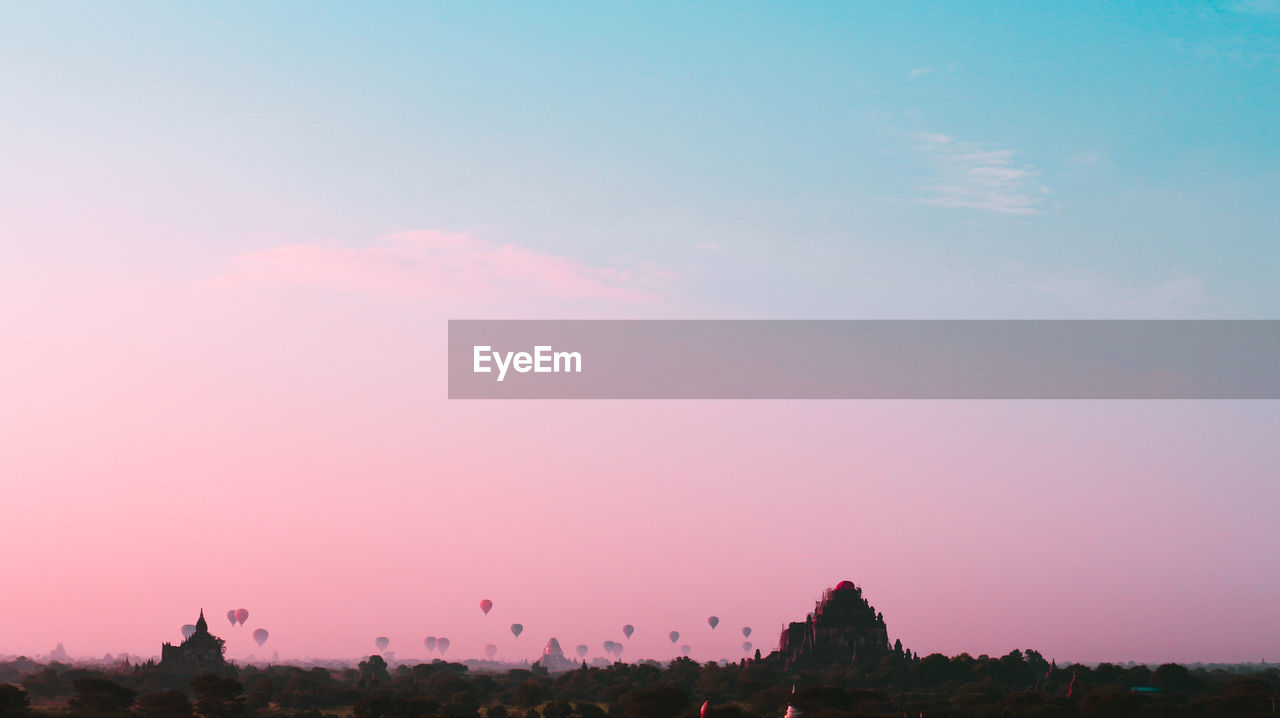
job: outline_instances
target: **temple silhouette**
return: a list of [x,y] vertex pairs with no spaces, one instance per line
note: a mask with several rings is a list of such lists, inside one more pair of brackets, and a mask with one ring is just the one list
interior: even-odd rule
[[198,620],[195,624],[195,631],[180,644],[176,646],[166,642],[162,645],[161,666],[180,670],[191,669],[207,670],[224,668],[227,664],[224,655],[226,648],[224,640],[210,633],[201,608]]
[[538,661],[542,666],[550,671],[555,672],[566,671],[578,667],[578,663],[569,659],[565,656],[557,638],[552,637],[544,649],[542,657]]
[[849,581],[841,581],[835,588],[827,590],[805,621],[790,623],[781,633],[778,649],[769,655],[766,660],[789,669],[847,663],[877,661],[891,651],[884,617],[863,597],[861,588]]

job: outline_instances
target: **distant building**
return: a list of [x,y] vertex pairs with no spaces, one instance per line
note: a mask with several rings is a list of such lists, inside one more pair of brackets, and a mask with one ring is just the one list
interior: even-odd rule
[[571,670],[580,666],[577,662],[566,658],[558,641],[555,637],[552,637],[544,649],[543,655],[539,660],[540,664],[549,671],[556,672]]
[[178,669],[194,669],[205,670],[220,669],[227,666],[224,656],[225,650],[225,640],[210,634],[202,610],[195,625],[196,630],[180,644],[176,646],[169,643],[162,644],[161,665],[164,667]]
[[838,663],[877,661],[891,651],[884,619],[862,595],[862,590],[849,581],[842,581],[835,588],[827,590],[805,621],[791,623],[781,633],[778,650],[768,656],[767,661],[780,664],[786,668],[828,665]]

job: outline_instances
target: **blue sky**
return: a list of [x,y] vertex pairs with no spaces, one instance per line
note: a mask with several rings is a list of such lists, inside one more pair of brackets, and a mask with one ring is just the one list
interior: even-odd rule
[[10,266],[81,262],[197,274],[216,271],[237,253],[275,244],[331,240],[360,244],[399,231],[426,229],[471,233],[595,265],[660,269],[663,303],[648,310],[654,316],[1080,316],[1273,317],[1277,301],[1280,136],[1280,8],[1274,3],[730,3],[370,4],[28,4],[11,7],[0,35],[2,149],[9,163],[3,201],[14,230],[0,252]]

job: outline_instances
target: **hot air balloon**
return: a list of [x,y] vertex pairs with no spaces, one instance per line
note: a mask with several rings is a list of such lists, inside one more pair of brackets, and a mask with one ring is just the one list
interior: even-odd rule
[[673,646],[677,642],[680,636],[679,632],[674,630],[669,633],[669,638]]
[[184,639],[184,640],[188,638],[196,632],[196,626],[191,624],[186,624],[181,627],[181,633]]
[[485,648],[485,652],[488,658],[491,659],[496,655],[498,648],[495,644],[488,644]]
[[635,629],[633,625],[627,624],[622,629],[625,637],[628,639],[631,637]]
[[624,649],[624,645],[619,642],[614,642],[613,646],[614,650],[613,652],[615,656],[620,657]]
[[611,656],[614,652],[614,642],[610,640],[606,640],[603,645],[604,651]]
[[379,652],[385,651],[389,645],[389,639],[386,637],[377,637],[375,640],[375,644]]
[[753,647],[751,642],[747,641],[742,644],[743,652],[750,653]]
[[681,645],[681,651],[684,656],[688,656],[691,651],[691,646],[687,644]]
[[262,628],[258,628],[253,632],[252,637],[259,647],[263,646],[269,636],[268,631]]
[[235,611],[235,617],[237,621],[240,625],[243,625],[249,616],[249,612],[245,608],[240,608]]
[[489,599],[485,599],[480,602],[480,607],[483,613],[487,615],[493,606],[493,602]]
[[233,609],[227,612],[226,616],[230,623],[233,627],[237,625],[236,616],[236,611]]
[[437,643],[437,638],[433,636],[429,636],[424,639],[424,644],[428,651],[434,651],[436,647]]
[[750,627],[743,627],[742,630],[742,634],[744,638],[748,638],[751,634],[752,630]]
[[718,625],[720,619],[716,616],[712,616],[708,617],[707,621],[710,627],[714,630]]
[[437,639],[437,647],[442,655],[447,651],[450,645],[450,642],[448,638],[442,637]]
[[585,657],[589,650],[588,646],[584,644],[581,644],[576,647],[576,651],[580,658],[585,658]]
[[712,712],[709,700],[706,700],[701,708],[700,713],[700,718],[711,718]]
[[523,624],[516,623],[511,625],[510,629],[514,636],[518,638],[524,630]]

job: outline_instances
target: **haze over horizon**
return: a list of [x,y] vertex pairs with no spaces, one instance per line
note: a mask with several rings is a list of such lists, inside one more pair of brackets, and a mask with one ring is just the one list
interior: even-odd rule
[[[384,635],[399,658],[427,656],[423,636],[449,636],[449,658],[479,657],[490,642],[504,659],[536,658],[549,637],[593,648],[636,625],[623,659],[678,655],[665,634],[678,629],[698,660],[742,657],[740,626],[766,654],[786,621],[801,620],[825,588],[852,579],[885,616],[890,637],[923,655],[1034,650],[1061,661],[1256,661],[1280,656],[1280,446],[1277,402],[449,402],[445,397],[445,320],[457,318],[1276,318],[1280,181],[1280,14],[1274,2],[1190,3],[1154,8],[1026,3],[587,6],[343,6],[290,3],[149,6],[146,13],[90,3],[14,5],[0,31],[0,334],[0,584],[0,654],[46,654],[60,640],[71,655],[154,654],[202,609],[231,656],[367,656]],[[232,630],[222,613],[248,607],[250,623]],[[262,650],[248,639],[255,626],[272,633]]]

